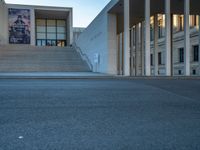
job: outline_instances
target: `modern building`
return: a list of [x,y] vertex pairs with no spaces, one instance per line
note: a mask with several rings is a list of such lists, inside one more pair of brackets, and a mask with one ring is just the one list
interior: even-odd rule
[[133,76],[193,76],[200,75],[200,54],[199,50],[200,42],[200,0],[111,0],[110,2],[93,21],[84,31],[79,37],[75,45],[80,48],[83,54],[88,57],[88,63],[92,64],[93,71],[112,74],[116,75]]
[[58,7],[35,6],[23,5],[7,4],[2,0],[0,2],[0,45],[19,44],[28,44],[33,46],[37,45],[38,46],[67,46],[73,43],[73,38],[72,15],[72,8]]

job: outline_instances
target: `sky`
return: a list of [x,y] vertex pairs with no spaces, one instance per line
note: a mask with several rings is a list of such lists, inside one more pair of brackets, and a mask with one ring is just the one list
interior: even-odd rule
[[87,27],[91,22],[106,5],[111,0],[5,0],[6,3],[20,4],[37,5],[54,6],[69,7],[73,7],[73,26],[76,27]]

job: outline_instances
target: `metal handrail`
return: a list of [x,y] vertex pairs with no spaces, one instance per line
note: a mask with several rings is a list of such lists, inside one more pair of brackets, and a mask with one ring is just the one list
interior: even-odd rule
[[86,61],[90,69],[93,70],[93,66],[90,60],[86,54],[84,53],[83,52],[79,46],[76,46],[78,45],[74,42],[72,45],[75,50],[80,54],[82,59]]

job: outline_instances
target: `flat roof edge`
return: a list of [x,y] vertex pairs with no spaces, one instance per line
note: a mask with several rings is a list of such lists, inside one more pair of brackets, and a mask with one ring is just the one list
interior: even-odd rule
[[32,5],[18,4],[6,3],[6,5],[11,6],[20,6],[29,7],[33,7],[37,9],[42,8],[49,8],[53,9],[51,8],[58,9],[69,9],[67,10],[71,9],[72,11],[73,7],[64,7],[56,6],[52,6],[38,5]]

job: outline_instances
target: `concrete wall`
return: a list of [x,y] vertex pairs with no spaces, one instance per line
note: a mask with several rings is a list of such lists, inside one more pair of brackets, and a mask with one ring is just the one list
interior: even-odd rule
[[[77,41],[76,42],[77,46],[81,49],[83,53],[85,53],[88,57],[93,66],[93,70],[94,72],[98,72],[112,74],[117,74],[117,54],[116,56],[117,50],[117,41],[116,30],[117,32],[116,25],[116,15],[108,13],[109,9],[119,0],[112,0],[102,11],[93,21],[85,30],[79,37]],[[97,58],[99,54],[99,61],[97,61]]]

